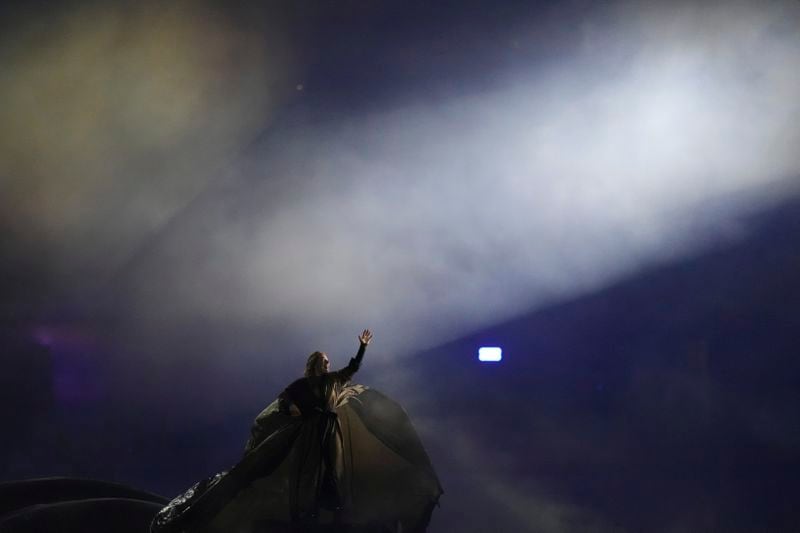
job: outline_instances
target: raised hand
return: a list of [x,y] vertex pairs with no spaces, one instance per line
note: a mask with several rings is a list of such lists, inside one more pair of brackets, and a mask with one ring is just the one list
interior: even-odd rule
[[362,345],[369,345],[373,335],[372,334],[368,329],[366,329],[359,335],[358,339]]

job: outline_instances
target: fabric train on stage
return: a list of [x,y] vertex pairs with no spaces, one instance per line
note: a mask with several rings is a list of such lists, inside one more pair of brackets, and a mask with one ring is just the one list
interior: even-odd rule
[[[296,416],[288,415],[276,399],[256,419],[242,460],[231,469],[201,481],[174,499],[156,515],[151,526],[151,533],[207,532],[212,533],[323,530],[425,532],[442,490],[430,461],[406,413],[398,404],[379,392],[360,385],[347,385],[340,390],[333,411],[319,409]],[[324,470],[336,469],[335,491],[326,486],[332,478]]]

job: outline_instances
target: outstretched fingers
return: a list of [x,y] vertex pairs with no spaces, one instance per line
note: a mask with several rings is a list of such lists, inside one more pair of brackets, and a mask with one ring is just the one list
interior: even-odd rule
[[361,343],[367,345],[369,344],[371,340],[373,335],[372,334],[368,329],[365,329],[358,338],[360,342]]

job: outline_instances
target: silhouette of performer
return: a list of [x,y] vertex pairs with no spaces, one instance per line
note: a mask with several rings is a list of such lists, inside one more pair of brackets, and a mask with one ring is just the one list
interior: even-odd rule
[[[326,352],[315,351],[308,357],[304,377],[293,382],[279,396],[279,412],[292,416],[299,416],[307,421],[301,439],[309,441],[303,448],[304,453],[298,454],[296,462],[296,480],[298,493],[304,489],[309,494],[315,494],[311,516],[317,515],[319,505],[336,512],[342,509],[343,499],[340,488],[342,471],[343,436],[335,408],[345,386],[359,369],[366,349],[372,338],[372,333],[365,329],[358,338],[360,345],[356,356],[352,358],[347,366],[337,371],[329,371],[330,362]],[[295,501],[292,511],[294,521],[300,518],[299,502]],[[319,450],[313,449],[318,442]]]
[[442,491],[433,467],[405,411],[395,402],[376,390],[349,382],[359,369],[373,334],[368,329],[358,335],[359,349],[348,365],[338,371],[329,371],[330,362],[326,353],[317,351],[308,356],[304,377],[293,382],[255,419],[243,458],[229,470],[202,480],[174,499],[156,515],[151,525],[151,533],[227,533],[233,531],[247,533],[299,531],[387,531],[424,532]]

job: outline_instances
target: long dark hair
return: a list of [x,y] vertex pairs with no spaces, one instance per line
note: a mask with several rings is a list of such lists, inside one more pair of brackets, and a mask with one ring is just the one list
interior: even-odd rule
[[318,375],[317,370],[318,366],[318,362],[325,353],[320,351],[315,351],[309,355],[306,365],[304,375],[306,377],[310,377]]

